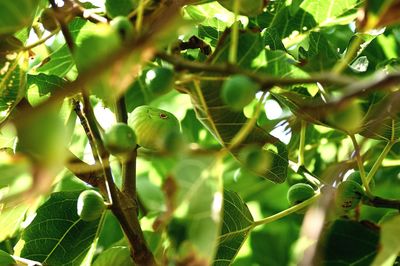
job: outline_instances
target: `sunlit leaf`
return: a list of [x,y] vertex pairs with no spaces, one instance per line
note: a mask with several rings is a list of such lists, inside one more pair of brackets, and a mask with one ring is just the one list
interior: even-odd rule
[[61,192],[53,193],[50,197],[37,211],[37,215],[30,225],[25,229],[22,238],[25,242],[24,248],[22,249],[21,256],[25,258],[35,260],[50,265],[79,265],[88,251],[95,236],[99,223],[99,219],[91,222],[85,222],[80,219],[77,213],[77,201],[80,191],[74,192]]
[[11,34],[32,23],[39,0],[18,0],[14,1],[0,1],[0,35]]
[[219,237],[219,243],[216,258],[215,256],[214,265],[230,265],[242,246],[252,228],[253,223],[253,219],[251,214],[245,203],[241,199],[237,193],[231,191],[225,190],[224,193],[223,218],[221,234]]
[[[174,168],[174,177],[177,182],[178,188],[176,200],[177,204],[177,212],[181,215],[188,218],[188,222],[185,226],[186,234],[186,240],[189,246],[191,246],[199,260],[210,263],[213,259],[220,225],[220,213],[222,210],[222,193],[220,190],[214,168],[214,158],[210,157],[206,158],[197,157],[183,160]],[[185,256],[191,255],[190,253],[183,255]]]

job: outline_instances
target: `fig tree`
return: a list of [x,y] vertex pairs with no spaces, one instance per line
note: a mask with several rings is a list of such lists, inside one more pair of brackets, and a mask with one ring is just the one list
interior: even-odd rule
[[128,119],[128,123],[134,130],[136,134],[137,138],[137,142],[140,146],[148,149],[155,150],[159,151],[164,149],[164,138],[173,131],[178,132],[180,131],[180,125],[178,119],[171,113],[151,106],[143,105],[145,106],[140,106],[134,109],[132,113],[130,113]]
[[77,205],[77,212],[81,219],[85,221],[92,221],[97,219],[100,218],[106,207],[102,196],[97,192],[93,190],[86,190],[82,192],[81,192],[78,198]]
[[287,199],[291,206],[297,205],[298,204],[314,196],[315,192],[313,188],[309,185],[304,183],[297,183],[290,187],[287,193]]
[[232,110],[237,111],[241,110],[253,100],[257,91],[258,87],[256,83],[247,77],[242,75],[234,75],[229,78],[224,82],[222,86],[221,95],[223,102],[229,106]]
[[117,123],[104,133],[104,143],[106,148],[111,154],[116,155],[127,153],[133,150],[137,146],[136,139],[136,135],[131,127],[124,123]]

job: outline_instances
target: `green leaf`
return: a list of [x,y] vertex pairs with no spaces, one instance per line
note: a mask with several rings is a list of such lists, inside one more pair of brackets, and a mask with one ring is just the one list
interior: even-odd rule
[[28,175],[30,175],[31,169],[31,165],[29,161],[25,158],[20,158],[3,154],[1,154],[0,159],[0,170],[1,174],[0,181],[0,189],[11,185],[19,180],[19,178],[24,178]]
[[249,210],[237,193],[228,190],[224,190],[223,217],[221,233],[218,246],[217,254],[214,261],[214,265],[230,265],[242,246],[253,226],[253,218]]
[[51,194],[50,198],[37,210],[37,215],[30,225],[24,230],[22,239],[26,242],[21,252],[21,256],[28,259],[36,260],[48,265],[79,265],[84,258],[90,247],[94,239],[99,223],[99,219],[92,222],[85,222],[80,219],[77,213],[77,201],[80,191],[73,192],[58,192]]
[[393,104],[392,100],[395,95],[400,95],[399,93],[391,94],[386,94],[384,95],[376,93],[370,97],[368,101],[365,105],[367,106],[368,110],[364,119],[364,123],[360,134],[366,137],[381,140],[390,141],[393,133],[394,140],[400,138],[400,109],[397,104]]
[[65,82],[64,80],[57,76],[53,75],[48,75],[41,73],[37,75],[28,75],[27,81],[28,85],[27,98],[29,102],[33,107],[43,102],[48,99],[55,90],[61,89]]
[[[242,112],[233,112],[230,107],[224,104],[220,96],[220,91],[222,87],[222,81],[202,81],[199,88],[195,83],[195,86],[190,88],[188,92],[191,97],[197,116],[197,117],[222,145],[227,147],[239,131],[247,121],[247,119]],[[287,150],[284,144],[264,130],[256,125],[240,146],[242,147],[251,144],[256,144],[262,146],[270,144],[274,147],[273,151],[269,151],[272,161],[270,168],[266,170],[262,176],[274,182],[279,183],[283,182],[286,178],[288,163]],[[254,68],[256,70],[260,67],[257,63],[257,59],[260,54],[264,55],[265,46],[261,35],[256,33],[246,32],[241,35],[239,40],[238,61],[241,67]],[[223,51],[214,57],[216,62],[226,62],[228,56],[226,47],[220,50]],[[238,158],[239,148],[232,152],[235,158]]]
[[[46,59],[42,61],[46,63],[43,63],[36,71],[43,73],[50,75],[55,75],[60,77],[64,77],[71,69],[75,63],[73,58],[66,44],[64,44],[49,55],[50,56]],[[68,28],[76,44],[80,46],[82,39],[91,34],[92,28],[96,25],[85,20],[80,18],[75,18],[68,24]]]
[[336,220],[329,228],[326,233],[322,248],[323,248],[323,259],[322,263],[325,265],[363,265],[370,265],[378,251],[379,239],[379,231],[375,228],[370,227],[354,221],[346,220]]
[[93,264],[93,266],[107,266],[111,265],[116,266],[128,266],[132,265],[133,266],[134,264],[130,255],[130,252],[129,247],[125,246],[114,246],[107,249],[100,254],[97,258]]
[[16,32],[24,27],[28,26],[32,23],[39,1],[40,0],[17,0],[15,1],[0,1],[0,35],[4,35],[11,34]]
[[0,251],[0,265],[5,266],[11,266],[16,265],[16,262],[11,255],[1,250]]
[[357,8],[361,1],[357,0],[329,0],[321,2],[316,2],[312,0],[306,0],[301,3],[300,7],[313,16],[316,22],[321,26],[325,26],[341,24],[347,24],[353,20],[356,16]]
[[[193,250],[182,256],[187,256],[193,251],[200,260],[204,260],[209,264],[213,259],[218,237],[220,224],[220,216],[222,209],[222,193],[220,190],[217,177],[215,175],[214,164],[216,159],[212,155],[207,157],[198,157],[186,158],[180,161],[173,171],[173,175],[177,182],[178,189],[176,197],[177,212],[181,216],[187,218],[186,229],[186,242]],[[179,254],[185,253],[183,250]]]
[[[21,98],[24,94],[26,89],[26,72],[28,61],[28,52],[20,52],[13,50],[7,50],[5,51],[0,51],[0,112],[1,110],[0,121],[6,118],[12,109]],[[0,45],[2,45],[1,41],[0,39]]]
[[400,251],[400,237],[399,239],[400,231],[400,226],[399,228],[400,220],[400,215],[398,215],[385,222],[381,225],[380,248],[378,253],[372,264],[374,266],[389,266],[393,265]]
[[25,218],[25,215],[29,207],[27,204],[20,204],[20,205],[12,207],[8,207],[7,205],[4,206],[2,211],[0,213],[0,228],[2,228],[2,230],[0,230],[0,242],[1,242],[11,237],[15,236],[20,229],[21,225]]

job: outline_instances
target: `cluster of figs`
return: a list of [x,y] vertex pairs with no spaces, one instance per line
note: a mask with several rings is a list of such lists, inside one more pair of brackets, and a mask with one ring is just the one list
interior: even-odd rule
[[[361,203],[363,198],[367,196],[362,186],[362,181],[361,176],[359,171],[354,171],[343,181],[339,183],[335,190],[334,197],[336,209],[340,212],[344,212],[345,213],[356,208]],[[316,187],[306,182],[299,182],[290,186],[290,187],[287,193],[287,199],[290,205],[294,206],[300,203],[313,197],[316,193]],[[371,186],[372,188],[375,185],[372,179]]]

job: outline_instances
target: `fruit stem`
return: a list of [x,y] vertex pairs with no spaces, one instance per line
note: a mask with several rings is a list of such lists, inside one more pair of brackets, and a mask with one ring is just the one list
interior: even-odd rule
[[395,129],[394,120],[392,120],[392,136],[390,140],[386,145],[382,152],[377,159],[372,167],[371,172],[370,170],[366,178],[367,183],[371,182],[371,181],[375,174],[378,170],[382,163],[382,162],[386,157],[390,150],[396,142],[394,138],[394,133]]
[[237,60],[238,38],[239,40],[239,30],[238,15],[240,7],[240,0],[234,0],[233,6],[234,16],[234,22],[232,25],[231,38],[229,54],[229,63],[234,64],[236,64]]
[[135,25],[137,33],[141,34],[140,33],[142,28],[143,21],[143,17],[145,2],[144,0],[139,0],[139,4],[137,10],[137,14],[136,23]]
[[352,141],[354,148],[354,150],[358,167],[359,169],[362,182],[363,185],[366,191],[367,196],[371,198],[372,194],[369,187],[369,183],[367,181],[366,175],[362,160],[360,153],[360,148],[354,134],[351,134],[349,135]]
[[353,60],[357,53],[363,41],[361,37],[355,36],[350,45],[343,58],[339,59],[332,71],[333,73],[338,74],[339,74],[345,70],[345,69],[348,65]]
[[301,127],[300,136],[299,147],[298,162],[299,166],[305,165],[304,164],[304,160],[305,142],[306,132],[307,124],[305,120],[301,120]]
[[307,206],[310,205],[316,201],[320,196],[320,192],[317,192],[314,196],[304,201],[285,210],[278,213],[259,220],[253,223],[253,227],[270,223],[280,219],[302,209]]
[[41,39],[29,45],[24,47],[23,50],[29,50],[34,48],[44,43],[52,37],[57,33],[58,33],[59,29],[55,29],[57,30],[51,32],[48,36],[44,37]]

